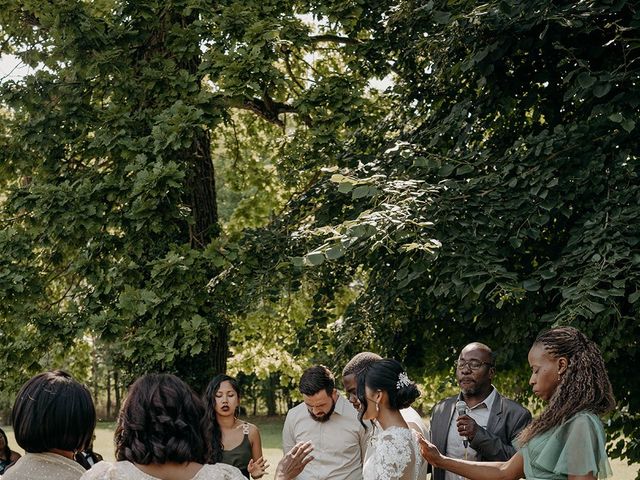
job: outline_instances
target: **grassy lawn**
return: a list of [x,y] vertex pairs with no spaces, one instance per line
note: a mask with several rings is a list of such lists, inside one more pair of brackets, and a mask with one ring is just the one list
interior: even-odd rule
[[[249,417],[248,421],[257,425],[260,429],[263,446],[263,452],[268,461],[273,466],[268,470],[273,474],[275,466],[282,456],[281,443],[281,435],[284,417]],[[99,423],[96,430],[96,439],[94,443],[94,450],[102,455],[106,461],[114,461],[114,446],[113,441],[114,423]],[[616,459],[611,461],[613,472],[613,479],[618,480],[635,480],[636,476],[640,470],[640,465],[636,464],[632,465],[628,465],[624,462]],[[15,441],[12,429],[9,427],[3,427],[8,436],[9,444],[13,450],[23,454],[23,450],[18,447]]]

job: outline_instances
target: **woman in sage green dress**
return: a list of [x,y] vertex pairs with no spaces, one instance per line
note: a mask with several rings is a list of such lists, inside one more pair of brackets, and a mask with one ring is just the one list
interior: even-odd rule
[[422,438],[420,442],[422,455],[431,464],[473,480],[513,480],[523,478],[530,480],[592,480],[610,477],[612,473],[606,453],[604,429],[598,416],[611,410],[616,406],[611,386],[599,348],[583,334],[573,327],[557,327],[542,332],[536,339],[528,355],[528,360],[532,370],[530,381],[534,394],[549,403],[540,415],[520,433],[518,440],[521,449],[507,462],[473,462],[449,458],[442,455],[434,445]]

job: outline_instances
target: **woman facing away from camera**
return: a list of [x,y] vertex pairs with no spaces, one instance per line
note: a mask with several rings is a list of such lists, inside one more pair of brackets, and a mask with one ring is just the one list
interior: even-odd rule
[[[203,428],[204,404],[185,382],[171,374],[148,374],[137,379],[130,388],[119,415],[115,432],[116,462],[99,462],[83,475],[82,480],[192,480],[246,480],[237,468],[223,464],[205,464],[206,447]],[[312,448],[309,444],[299,444],[280,461],[276,474],[277,480],[292,480],[312,458],[309,454]]]
[[360,420],[370,420],[374,429],[363,466],[363,480],[416,480],[421,472],[422,466],[417,434],[409,428],[400,411],[409,407],[420,394],[416,384],[409,379],[401,364],[394,359],[382,359],[373,362],[366,370],[358,375],[357,395],[360,402]]
[[260,433],[257,427],[250,423],[239,420],[240,388],[235,378],[222,374],[213,378],[207,387],[204,397],[206,408],[206,425],[207,459],[208,463],[225,463],[239,468],[245,477],[257,479],[262,477],[266,472],[268,465],[263,456]]
[[17,443],[26,453],[2,476],[2,480],[78,480],[86,470],[74,460],[74,452],[81,450],[90,442],[95,428],[96,420],[95,408],[90,394],[87,388],[76,381],[66,372],[58,370],[39,374],[27,381],[19,391],[12,410],[12,422]]
[[204,415],[204,408],[201,401],[194,393],[187,384],[174,375],[166,374],[149,374],[141,377],[132,384],[119,414],[115,431],[116,463],[99,462],[83,475],[83,479],[168,479],[185,480],[189,479],[244,480],[239,471],[226,465],[205,465],[205,445],[202,434],[201,421]]
[[556,327],[540,333],[529,351],[528,360],[532,370],[530,381],[534,393],[549,403],[542,413],[522,431],[518,439],[520,449],[508,462],[470,462],[442,456],[435,446],[424,439],[420,439],[422,455],[432,464],[472,480],[507,480],[518,479],[589,480],[610,477],[612,473],[606,453],[604,429],[598,416],[612,410],[615,406],[612,389],[601,354],[597,346],[578,330],[572,327]]

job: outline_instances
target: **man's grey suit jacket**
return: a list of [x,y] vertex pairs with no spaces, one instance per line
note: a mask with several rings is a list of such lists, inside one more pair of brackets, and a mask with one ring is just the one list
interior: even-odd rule
[[[506,461],[516,453],[516,449],[513,443],[519,432],[531,421],[532,417],[529,411],[514,401],[504,397],[496,390],[496,397],[493,403],[486,429],[478,425],[476,434],[473,439],[469,442],[469,446],[478,452],[479,461]],[[446,445],[449,428],[454,415],[456,402],[460,400],[462,396],[458,395],[447,398],[436,405],[432,411],[430,423],[430,440],[444,455],[447,451]],[[444,471],[441,469],[433,468],[431,480],[444,480]]]

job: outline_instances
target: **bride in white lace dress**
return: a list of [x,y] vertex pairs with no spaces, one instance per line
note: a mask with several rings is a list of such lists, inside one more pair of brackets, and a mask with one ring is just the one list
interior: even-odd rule
[[374,362],[367,370],[358,376],[358,396],[361,403],[360,415],[361,421],[370,419],[373,431],[363,467],[363,480],[416,480],[421,470],[423,461],[420,453],[417,435],[407,424],[400,413],[400,409],[407,408],[421,394],[414,382],[410,381],[401,364],[394,359],[383,359]]

